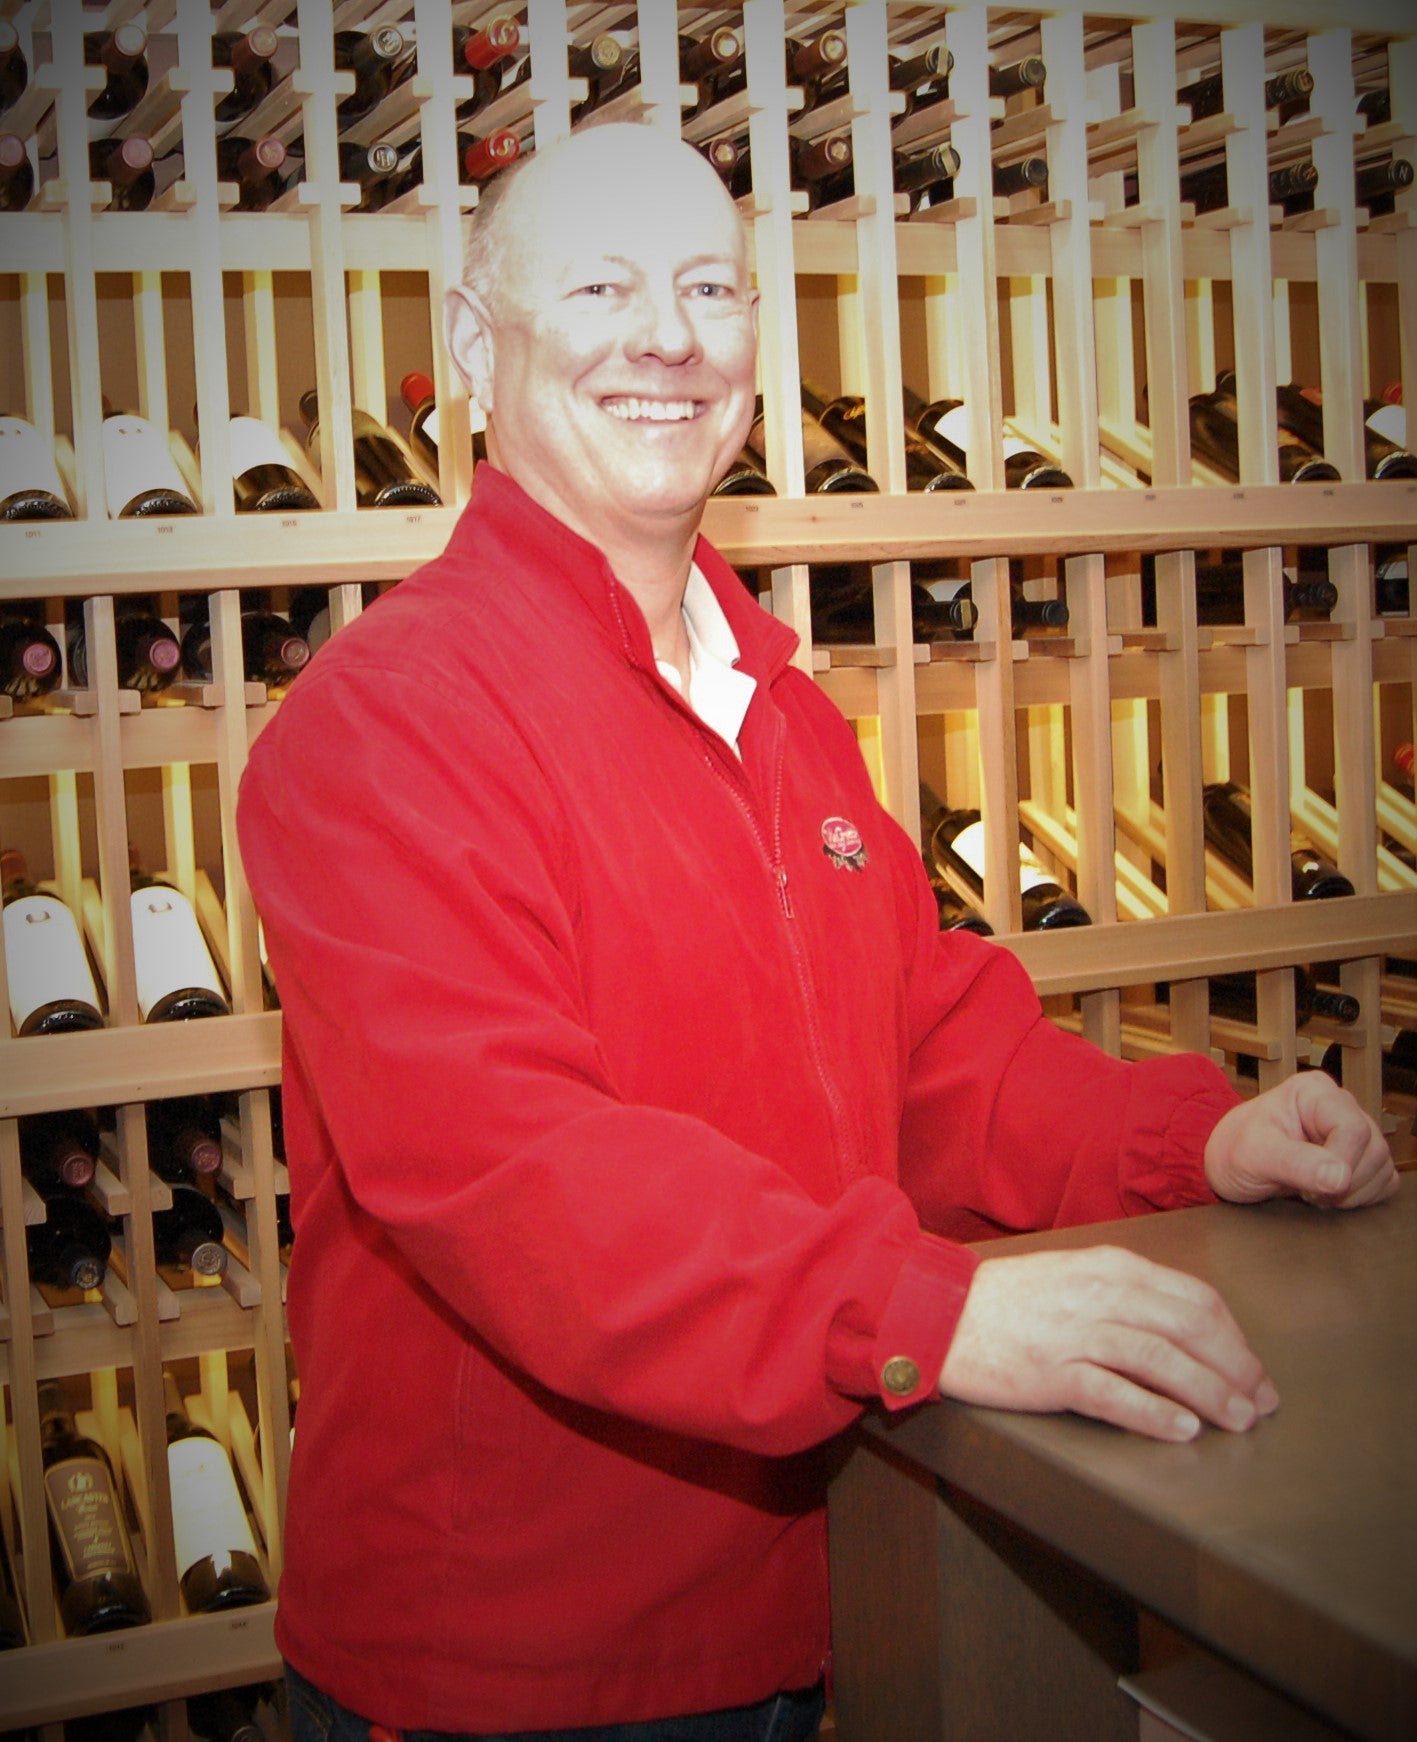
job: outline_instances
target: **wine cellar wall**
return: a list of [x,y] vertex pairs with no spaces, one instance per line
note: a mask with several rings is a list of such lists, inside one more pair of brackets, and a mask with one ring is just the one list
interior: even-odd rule
[[[1277,3],[1007,8],[881,0],[705,6],[556,0],[153,0],[0,0],[0,830],[6,902],[0,961],[12,1016],[0,1057],[0,1724],[59,1742],[65,1721],[107,1713],[105,1734],[228,1735],[201,1696],[232,1688],[265,1735],[283,1735],[272,1627],[295,1399],[282,1307],[291,1232],[279,1106],[280,1012],[233,831],[247,751],[318,644],[443,546],[469,490],[482,422],[441,346],[441,307],[486,177],[592,114],[647,122],[705,150],[743,209],[761,302],[760,420],[704,527],[768,607],[799,631],[798,659],[854,723],[884,803],[921,845],[946,923],[986,928],[1024,960],[1052,1016],[1118,1055],[1207,1050],[1246,1094],[1307,1066],[1334,1070],[1382,1123],[1401,1163],[1417,1154],[1417,634],[1407,573],[1417,533],[1417,475],[1402,412],[1417,366],[1417,40],[1386,0]],[[51,1554],[47,1487],[78,1458],[109,1481],[133,1576],[110,1614]],[[235,1473],[247,1533],[195,1564],[180,1513],[193,1434]]]

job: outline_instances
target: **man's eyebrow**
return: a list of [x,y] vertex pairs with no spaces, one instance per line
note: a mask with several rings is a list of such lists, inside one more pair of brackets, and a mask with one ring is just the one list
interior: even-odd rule
[[[728,251],[712,251],[693,257],[676,267],[676,273],[695,270],[706,265],[737,265],[737,255]],[[615,254],[606,253],[595,257],[596,261],[619,266],[633,272],[643,271],[643,262]]]

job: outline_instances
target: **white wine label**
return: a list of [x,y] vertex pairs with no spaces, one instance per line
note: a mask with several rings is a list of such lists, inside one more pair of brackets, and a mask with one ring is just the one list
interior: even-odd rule
[[56,1001],[78,1001],[99,1008],[98,993],[74,916],[62,902],[50,895],[18,897],[3,908],[3,925],[11,1016],[18,1033],[35,1010]]
[[0,501],[23,490],[47,490],[64,502],[68,500],[54,457],[53,444],[37,427],[25,420],[13,417],[2,417],[0,421]]
[[966,578],[940,579],[929,582],[926,586],[926,591],[938,602],[949,603],[958,598],[963,591],[970,586],[970,581]]
[[77,1456],[47,1467],[43,1476],[48,1506],[68,1574],[74,1581],[105,1573],[132,1573],[134,1569],[126,1533],[113,1490],[111,1472],[99,1459]]
[[174,1542],[179,1579],[199,1561],[212,1556],[219,1566],[235,1551],[256,1555],[256,1546],[227,1453],[217,1441],[200,1434],[175,1441],[167,1447],[174,1529]]
[[145,419],[130,415],[117,415],[105,419],[101,428],[107,510],[110,516],[117,519],[127,504],[140,495],[151,490],[169,489],[187,497],[187,486],[168,447],[166,438],[156,425]]
[[940,435],[950,442],[962,452],[968,454],[969,444],[969,425],[968,408],[964,403],[953,408],[938,420],[935,427]]
[[[486,415],[478,400],[470,397],[467,403],[470,432],[474,434],[482,433],[486,427]],[[429,412],[422,426],[424,433],[431,444],[437,448],[439,440],[439,412],[436,404]]]
[[230,452],[233,477],[237,477],[259,465],[276,465],[293,470],[291,458],[283,446],[277,433],[266,423],[253,417],[238,415],[230,419]]
[[187,988],[207,990],[224,999],[221,981],[191,905],[180,891],[159,884],[131,892],[131,907],[138,1002],[142,1019],[146,1021],[152,1008],[170,993]]
[[[982,820],[965,826],[949,843],[950,848],[983,882],[984,876],[984,826]],[[1055,880],[1046,873],[1043,868],[1024,845],[1019,843],[1019,886],[1022,894],[1042,884],[1052,884]]]
[[1407,423],[1404,404],[1384,404],[1375,410],[1366,420],[1368,428],[1400,448],[1407,448]]

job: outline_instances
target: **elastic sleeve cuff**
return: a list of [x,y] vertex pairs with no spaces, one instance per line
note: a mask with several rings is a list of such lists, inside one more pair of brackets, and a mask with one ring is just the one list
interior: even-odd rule
[[872,1350],[874,1394],[893,1412],[937,1397],[939,1376],[981,1256],[969,1248],[922,1233],[904,1260],[885,1309]]
[[1121,1163],[1119,1186],[1124,1212],[1130,1214],[1216,1202],[1204,1174],[1204,1150],[1212,1129],[1240,1098],[1215,1063],[1198,1055],[1178,1055],[1171,1059],[1145,1061],[1134,1068],[1134,1127]]

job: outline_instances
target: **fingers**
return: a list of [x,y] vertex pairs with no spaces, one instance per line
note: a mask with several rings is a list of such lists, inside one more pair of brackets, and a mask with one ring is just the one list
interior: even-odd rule
[[1306,1134],[1315,1142],[1297,1147],[1289,1158],[1290,1187],[1311,1202],[1324,1207],[1355,1208],[1381,1201],[1396,1191],[1398,1179],[1387,1143],[1375,1121],[1362,1109],[1353,1096],[1320,1072],[1308,1072],[1295,1079],[1297,1104]]

